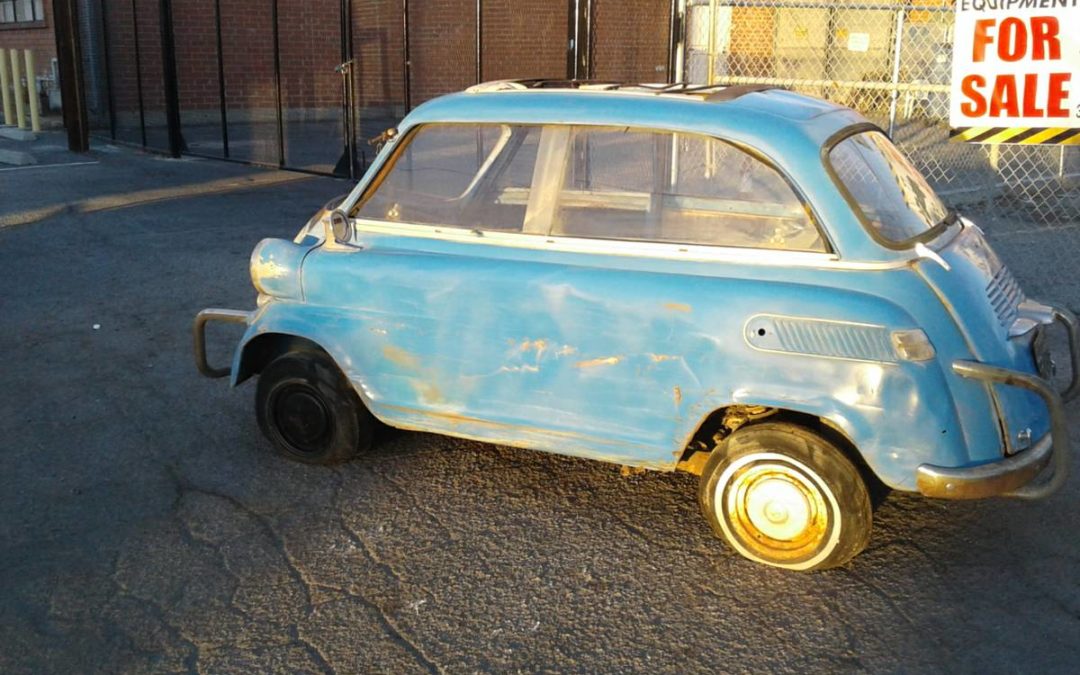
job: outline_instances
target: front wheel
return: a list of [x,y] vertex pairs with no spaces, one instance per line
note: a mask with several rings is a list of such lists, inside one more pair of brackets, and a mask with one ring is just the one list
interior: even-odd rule
[[840,566],[866,548],[871,530],[872,508],[866,485],[857,467],[835,445],[807,429],[788,423],[763,423],[740,428],[715,449],[704,467],[699,490],[699,502],[714,531],[741,555],[757,562],[801,572]]
[[284,354],[269,364],[259,376],[256,392],[256,412],[259,425],[264,434],[282,454],[291,459],[310,464],[334,464],[351,458],[371,446],[374,420],[335,363],[324,352],[298,351]]

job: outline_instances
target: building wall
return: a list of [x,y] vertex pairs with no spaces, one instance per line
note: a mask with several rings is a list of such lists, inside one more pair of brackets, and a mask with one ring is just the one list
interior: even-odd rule
[[[51,0],[44,0],[43,7],[45,16],[42,22],[33,24],[28,27],[15,28],[18,24],[8,24],[0,25],[0,48],[9,49],[30,49],[34,51],[36,62],[36,76],[49,76],[51,72],[51,61],[56,55],[56,46],[53,28],[53,9]],[[20,72],[25,70],[25,65],[21,64]]]
[[[220,55],[229,125],[251,121],[271,122],[276,118],[273,0],[172,0],[178,90],[182,124],[220,125],[219,60],[215,8],[219,6],[222,43]],[[119,137],[140,143],[144,119],[149,146],[165,143],[157,128],[164,124],[164,94],[158,0],[79,0],[98,9],[97,25],[105,28],[89,48],[104,51],[107,42],[111,100]],[[341,0],[278,0],[278,36],[282,109],[287,122],[340,119],[343,79],[335,70],[342,59]],[[482,0],[482,79],[566,78],[568,29],[572,5],[566,0]],[[476,0],[409,0],[410,104],[414,107],[433,97],[465,88],[476,82]],[[593,78],[660,82],[667,77],[669,2],[650,0],[593,0]],[[402,0],[353,0],[351,21],[353,74],[361,120],[400,116],[406,107]],[[98,114],[97,126],[107,125],[109,116]],[[40,32],[52,39],[51,29]]]

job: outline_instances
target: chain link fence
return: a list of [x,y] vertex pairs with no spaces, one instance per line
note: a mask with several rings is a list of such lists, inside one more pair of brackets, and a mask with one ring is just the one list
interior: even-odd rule
[[1020,221],[1037,226],[1056,226],[1080,222],[1080,146],[986,145],[949,141],[948,113],[952,55],[954,8],[950,0],[912,0],[906,3],[866,0],[688,0],[685,80],[697,83],[730,84],[759,83],[781,86],[848,105],[885,129],[949,204],[979,216],[982,222]]

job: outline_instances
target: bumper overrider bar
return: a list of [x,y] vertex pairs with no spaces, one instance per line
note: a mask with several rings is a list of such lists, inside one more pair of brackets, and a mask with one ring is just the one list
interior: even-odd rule
[[[1040,499],[1052,495],[1065,483],[1069,468],[1069,437],[1063,402],[1074,398],[1080,390],[1080,325],[1074,315],[1065,309],[1050,306],[1053,321],[1062,323],[1068,332],[1072,370],[1070,383],[1059,393],[1049,381],[1036,375],[982,363],[961,360],[953,363],[953,370],[960,376],[985,382],[1021,387],[1039,395],[1047,406],[1050,417],[1050,432],[1037,441],[1031,448],[1001,460],[968,467],[953,468],[924,464],[917,468],[917,487],[925,496],[956,499],[975,499],[996,496],[1006,496],[1027,499]],[[1051,470],[1046,480],[1034,481],[1049,466]]]
[[238,310],[210,308],[203,310],[196,315],[193,325],[193,338],[195,362],[200,373],[211,378],[220,378],[230,375],[231,367],[214,368],[207,362],[205,330],[207,323],[214,321],[244,324],[248,323],[252,313]]

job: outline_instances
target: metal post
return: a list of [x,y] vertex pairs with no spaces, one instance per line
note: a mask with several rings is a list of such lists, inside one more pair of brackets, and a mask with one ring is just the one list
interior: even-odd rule
[[31,128],[33,132],[41,132],[40,111],[40,107],[36,84],[36,69],[34,55],[31,49],[24,50],[26,69],[28,99],[30,112]]
[[274,85],[276,101],[276,115],[278,150],[278,168],[283,168],[285,164],[284,131],[284,125],[282,103],[281,71],[279,35],[279,5],[278,0],[272,0],[272,29],[274,72]]
[[475,19],[476,23],[475,34],[475,80],[477,84],[483,82],[482,55],[483,22],[482,13],[482,0],[476,0],[476,15]]
[[186,149],[181,132],[177,76],[172,10],[172,0],[159,0],[159,20],[161,35],[161,43],[163,78],[163,84],[168,135],[169,150],[171,157],[180,157],[182,152]]
[[115,141],[117,125],[115,106],[115,98],[112,75],[108,23],[107,19],[108,13],[108,0],[101,0],[101,25],[102,35],[103,57],[106,81],[109,120],[110,124],[110,137]]
[[681,66],[684,37],[684,27],[683,20],[685,8],[684,0],[670,0],[670,6],[668,44],[667,83],[675,83],[681,80]]
[[572,80],[589,79],[592,75],[591,36],[592,35],[591,16],[592,4],[591,0],[569,0],[569,4],[567,56],[567,78]]
[[78,17],[76,0],[54,0],[53,6],[55,32],[64,121],[67,132],[69,149],[74,152],[87,152],[89,148],[89,125],[85,99],[85,87],[83,75]]
[[25,105],[23,96],[21,66],[21,57],[18,49],[10,49],[10,56],[15,103],[16,117],[18,129],[27,129],[25,111]]
[[230,156],[228,130],[228,120],[226,100],[226,90],[223,59],[223,45],[221,23],[221,7],[220,0],[214,0],[216,42],[218,86],[223,148],[223,155],[227,160]]
[[404,91],[404,100],[405,112],[408,113],[411,109],[411,65],[409,35],[409,0],[402,0],[403,22],[402,21],[403,39],[403,69]]
[[899,81],[905,17],[905,10],[902,8],[897,10],[896,17],[891,82],[893,86],[892,88],[889,115],[888,135],[892,137],[895,131],[897,107],[899,94],[897,87]]
[[708,62],[707,65],[707,79],[706,84],[710,85],[714,84],[715,72],[717,16],[717,0],[710,0],[709,11],[709,33],[707,45]]
[[139,111],[141,142],[143,146],[147,146],[147,133],[146,129],[144,99],[142,84],[140,41],[139,40],[139,30],[136,0],[132,0],[131,5],[132,9],[133,41],[135,59],[136,75],[136,89],[139,106]]
[[5,125],[14,125],[14,103],[12,99],[10,88],[7,51],[0,47],[0,97],[2,101]]
[[346,175],[351,179],[355,179],[357,170],[356,161],[356,141],[354,111],[352,39],[351,21],[352,13],[351,0],[340,0],[340,63],[335,70],[342,76],[341,93],[343,145],[343,153],[332,172],[336,175]]

